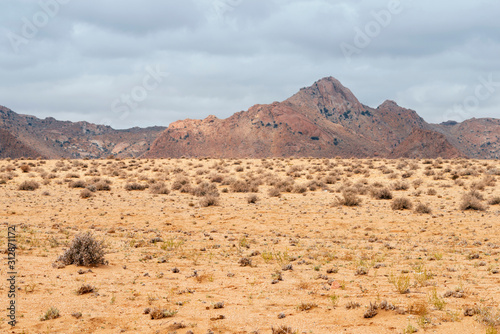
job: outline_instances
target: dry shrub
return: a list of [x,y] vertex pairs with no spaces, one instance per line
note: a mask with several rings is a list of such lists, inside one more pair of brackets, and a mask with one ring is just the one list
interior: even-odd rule
[[420,203],[419,203],[415,209],[416,214],[417,213],[426,214],[431,214],[432,212],[432,210],[429,205],[424,204]]
[[302,194],[307,192],[307,186],[305,185],[295,185],[293,189],[293,192],[296,193],[300,193]]
[[110,191],[111,189],[110,184],[104,181],[101,181],[97,183],[96,182],[95,187],[96,191]]
[[93,195],[91,190],[87,189],[83,189],[80,193],[80,197],[83,199],[87,199],[92,197]]
[[75,292],[79,295],[87,294],[89,293],[93,293],[95,290],[96,289],[92,286],[88,284],[84,284]]
[[82,180],[76,180],[78,181],[73,181],[68,184],[69,187],[72,188],[85,188],[86,186],[86,182]]
[[361,204],[362,200],[353,192],[348,191],[344,191],[342,195],[342,198],[337,198],[337,205],[342,206],[346,206],[351,207],[358,206]]
[[255,204],[258,200],[258,196],[254,194],[252,194],[247,197],[247,202],[250,204]]
[[176,311],[169,310],[165,309],[155,308],[149,312],[151,319],[155,320],[160,319],[172,317],[178,312]]
[[23,173],[28,173],[31,169],[29,165],[23,164],[25,165],[21,165],[20,168]]
[[380,189],[373,189],[371,192],[372,197],[375,199],[384,200],[389,200],[393,198],[393,196],[391,192],[388,188],[382,188]]
[[489,200],[488,204],[493,205],[500,205],[500,196],[496,196]]
[[233,180],[230,184],[230,188],[232,192],[238,193],[257,192],[258,192],[258,185],[255,183],[242,180]]
[[184,187],[190,185],[190,182],[188,178],[184,177],[180,177],[173,181],[172,186],[171,185],[172,190],[179,190]]
[[399,181],[400,182],[395,182],[392,187],[393,187],[393,190],[398,191],[403,191],[408,190],[410,186],[409,185],[408,183]]
[[89,232],[77,234],[64,254],[60,256],[57,260],[65,265],[69,265],[74,264],[78,266],[96,266],[107,263],[104,258],[105,253],[104,250],[104,240],[96,240],[94,236]]
[[18,190],[25,191],[33,191],[39,188],[39,184],[35,181],[31,180],[28,180],[23,182],[19,185]]
[[295,334],[299,332],[290,327],[283,325],[282,325],[276,328],[272,327],[271,330],[272,330],[272,334]]
[[199,203],[201,207],[217,206],[219,205],[219,201],[218,197],[217,197],[209,195],[208,196],[204,196],[204,197],[200,199]]
[[471,192],[469,192],[462,197],[462,200],[459,207],[462,211],[470,210],[479,211],[484,211],[486,210],[486,206],[480,201],[480,199]]
[[280,197],[281,195],[280,189],[276,187],[275,187],[268,189],[268,196],[271,197]]
[[413,206],[411,200],[407,198],[403,197],[399,198],[397,198],[393,200],[391,207],[394,210],[411,210]]
[[142,191],[147,188],[147,185],[141,184],[134,182],[132,183],[127,183],[124,188],[128,191]]
[[170,192],[170,191],[166,185],[165,183],[161,182],[160,183],[156,183],[151,186],[150,187],[149,189],[152,194],[169,194]]
[[200,197],[207,196],[216,197],[220,196],[216,185],[212,183],[205,182],[192,189],[191,193],[195,196]]

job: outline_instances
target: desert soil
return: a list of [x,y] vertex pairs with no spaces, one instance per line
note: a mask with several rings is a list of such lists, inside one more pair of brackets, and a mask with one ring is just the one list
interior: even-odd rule
[[[0,333],[191,333],[408,333],[413,331],[437,333],[495,333],[500,323],[500,206],[496,203],[500,195],[500,161],[458,160],[259,159],[69,160],[19,160],[0,160],[0,211],[2,263],[0,267],[0,292],[1,298]],[[57,260],[70,246],[75,236],[90,231],[97,240],[104,240],[107,264],[91,267],[61,264]],[[7,322],[7,226],[16,226],[17,258],[17,326],[12,328]],[[394,201],[405,197],[412,205],[411,209],[392,208]],[[43,321],[39,320],[52,307],[59,311],[59,317]],[[393,199],[378,199],[372,195],[385,187]],[[152,319],[147,310],[166,310],[164,319]],[[83,285],[90,285],[95,291],[80,295],[76,292]],[[463,210],[464,199],[478,210]],[[145,186],[144,190],[130,190],[133,183]],[[24,189],[36,183],[35,190],[19,190],[25,180]],[[83,187],[89,188],[89,198],[82,198]],[[254,193],[257,202],[249,202]]]

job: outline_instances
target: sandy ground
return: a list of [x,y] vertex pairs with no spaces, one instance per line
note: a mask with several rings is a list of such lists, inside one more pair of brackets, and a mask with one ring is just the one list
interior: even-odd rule
[[[1,298],[0,333],[341,333],[411,333],[413,329],[435,333],[495,333],[500,323],[500,224],[500,205],[487,203],[499,195],[500,162],[464,160],[406,160],[276,159],[258,160],[181,159],[177,160],[142,160],[52,161],[30,160],[0,161],[0,211],[2,263],[0,267],[0,292]],[[78,233],[87,231],[105,242],[107,265],[89,268],[70,265],[57,269],[53,265]],[[16,226],[17,258],[17,327],[8,325],[7,226]],[[192,189],[207,181],[218,191],[218,205],[203,207],[204,195],[170,189],[181,176],[189,181]],[[375,199],[371,192],[386,186],[394,198],[407,197],[413,205],[412,210],[392,210],[393,200]],[[81,188],[71,188],[70,183],[82,180],[85,186],[108,180],[111,191],[95,191],[90,198],[80,198]],[[485,211],[460,210],[462,196],[474,188]],[[145,308],[174,311],[173,316],[152,320]],[[345,191],[362,201],[358,206],[347,206],[338,204]],[[39,320],[51,306],[59,311],[59,318],[43,321]],[[32,191],[18,190],[23,181],[36,181],[40,187]],[[152,185],[165,182],[169,194],[152,194]],[[258,191],[253,193],[236,192],[235,180],[249,180],[242,189]],[[134,182],[150,187],[143,190],[127,191],[125,185]],[[92,285],[94,292],[78,296],[76,292],[84,284]],[[414,210],[420,202],[433,212],[420,214]],[[378,305],[374,316],[367,319],[370,303]],[[268,192],[281,182],[279,198]],[[257,196],[257,203],[247,203],[251,193]],[[395,183],[401,183],[406,190],[395,190]],[[71,315],[81,311],[80,319]]]

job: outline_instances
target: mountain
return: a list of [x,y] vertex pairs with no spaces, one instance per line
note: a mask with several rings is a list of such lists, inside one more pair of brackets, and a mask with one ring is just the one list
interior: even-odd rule
[[99,158],[113,155],[119,157],[172,158],[189,157],[252,158],[275,157],[331,157],[438,158],[466,157],[482,159],[500,159],[500,120],[488,118],[482,119],[472,119],[459,123],[451,121],[440,124],[428,124],[415,111],[398,106],[394,101],[387,100],[375,109],[359,102],[353,93],[333,77],[326,77],[301,90],[283,102],[256,105],[245,111],[238,112],[226,119],[209,116],[202,120],[179,120],[168,127],[134,128],[126,130],[115,130],[110,127],[83,122],[62,122],[49,117],[42,120],[33,116],[18,114],[7,108],[0,106],[0,158],[10,157],[81,158]]
[[500,119],[487,118],[479,119],[473,118],[460,123],[451,121],[431,126],[434,130],[445,135],[449,142],[466,155],[471,158],[482,159],[500,159]]
[[[334,78],[328,77],[315,82],[311,87],[303,88],[296,94],[284,101],[265,105],[255,105],[248,110],[239,112],[226,119],[219,119],[214,116],[210,116],[203,120],[183,120],[172,123],[154,142],[144,157],[154,158],[167,157],[216,157],[227,158],[295,156],[310,157],[383,157],[432,158],[437,157],[450,158],[471,156],[489,158],[499,158],[498,120],[481,120],[480,125],[468,126],[452,125],[435,125],[426,123],[415,111],[401,107],[392,101],[386,101],[375,109],[359,102],[351,91]],[[472,126],[477,131],[472,138],[468,131]],[[487,145],[484,149],[478,150],[483,145]]]
[[20,115],[5,107],[0,106],[0,158],[36,157],[53,158],[99,158],[114,155],[118,157],[138,157],[146,152],[154,140],[166,128],[162,127],[155,127],[143,129],[139,128],[134,128],[126,130],[115,130],[108,126],[100,125],[84,122],[57,121],[53,118],[40,119],[36,117],[27,115]]

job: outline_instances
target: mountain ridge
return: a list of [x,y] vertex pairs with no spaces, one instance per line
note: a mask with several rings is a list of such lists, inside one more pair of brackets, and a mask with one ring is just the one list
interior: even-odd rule
[[468,120],[461,123],[451,121],[438,124],[427,123],[416,111],[400,107],[394,100],[386,100],[376,108],[362,104],[350,90],[333,77],[327,77],[316,81],[312,86],[302,88],[285,101],[266,104],[257,104],[244,111],[238,112],[222,120],[211,114],[203,119],[186,119],[173,122],[167,127],[134,128],[121,130],[115,130],[108,126],[82,122],[58,121],[51,117],[43,119],[28,115],[20,115],[5,107],[0,106],[0,157],[40,156],[47,158],[101,158],[110,155],[121,157],[165,158],[196,157],[245,158],[284,157],[334,157],[433,158],[437,157],[448,158],[466,157],[485,159],[500,159],[500,119],[485,118]]

